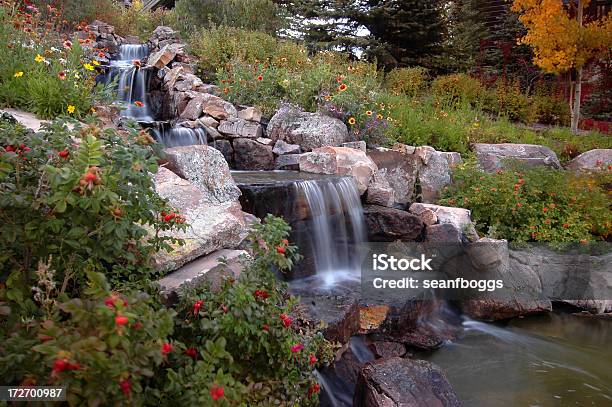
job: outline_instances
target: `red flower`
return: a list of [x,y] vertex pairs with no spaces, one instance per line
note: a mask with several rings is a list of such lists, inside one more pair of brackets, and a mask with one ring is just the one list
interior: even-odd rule
[[312,365],[316,364],[318,360],[317,359],[315,355],[311,354],[309,356],[309,364]]
[[265,324],[264,324],[262,329],[264,330],[262,331],[269,332],[269,325]]
[[193,314],[195,315],[199,313],[200,309],[204,303],[204,301],[200,300],[198,300],[193,304],[192,309]]
[[545,207],[542,209],[543,213],[547,213],[548,212],[548,208],[546,207]]
[[224,397],[224,388],[219,386],[216,384],[214,384],[211,389],[210,392],[212,399],[216,401]]
[[58,75],[57,73],[59,79],[61,80],[65,80],[66,78],[66,73],[64,71],[60,71],[59,73],[58,71]]
[[63,150],[58,153],[58,156],[62,158],[67,158],[70,154],[68,150]]
[[281,245],[287,246],[289,243],[290,242],[286,239],[282,239],[281,243],[283,244]]
[[286,249],[285,248],[281,246],[277,246],[276,248],[277,252],[281,254],[285,254],[286,253]]
[[116,316],[115,319],[115,324],[119,326],[124,326],[128,324],[129,320],[129,318],[124,316]]
[[254,294],[253,294],[255,298],[265,299],[269,298],[269,293],[263,290],[255,290]]
[[168,343],[163,343],[161,349],[161,351],[162,355],[166,356],[167,355],[171,352],[173,348],[172,344]]
[[141,329],[142,327],[142,323],[138,321],[132,325],[133,329]]
[[304,345],[300,343],[296,344],[291,347],[291,352],[293,353],[297,353],[304,349]]
[[285,327],[289,327],[292,323],[292,318],[286,315],[287,314],[282,314],[281,313],[280,318],[283,323]]
[[257,78],[257,81],[263,81],[263,76],[259,75]]
[[135,101],[134,104],[138,107],[143,107],[144,105],[144,103],[140,101]]
[[130,397],[131,393],[131,381],[128,379],[124,379],[119,382],[119,385],[122,391],[126,397]]
[[198,358],[197,357],[197,350],[194,348],[188,348],[184,350],[185,355],[186,355],[194,359]]
[[96,174],[91,172],[89,172],[84,175],[84,180],[89,183],[97,181],[97,179],[98,179]]

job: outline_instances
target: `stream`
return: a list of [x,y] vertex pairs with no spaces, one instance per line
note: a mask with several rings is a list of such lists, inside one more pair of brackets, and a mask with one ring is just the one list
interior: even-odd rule
[[504,324],[490,324],[469,320],[464,320],[459,338],[455,341],[432,353],[417,356],[441,366],[465,406],[481,407],[592,406],[612,406],[612,321],[558,313],[521,319],[514,319]]

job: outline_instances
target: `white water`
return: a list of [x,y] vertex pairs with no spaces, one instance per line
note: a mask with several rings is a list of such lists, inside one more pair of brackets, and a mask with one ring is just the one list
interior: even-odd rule
[[298,198],[302,193],[308,205],[312,224],[312,234],[309,238],[313,252],[316,270],[316,277],[325,286],[330,287],[342,280],[360,280],[360,261],[356,248],[365,241],[365,226],[362,207],[357,187],[351,177],[341,178],[301,181],[294,184]]
[[[110,61],[110,71],[107,77],[107,86],[117,78],[117,102],[121,104],[124,109],[121,113],[122,116],[145,122],[153,122],[153,118],[146,93],[147,88],[145,72],[134,64],[136,60],[140,61],[147,57],[149,52],[147,45],[139,44],[126,44],[120,46],[119,55],[119,59]],[[137,102],[142,103],[144,106],[137,106]]]
[[172,147],[196,145],[207,145],[207,132],[202,128],[197,128],[193,129],[179,126],[175,127],[167,128],[162,128],[161,130],[155,129],[154,132],[156,139],[166,147]]

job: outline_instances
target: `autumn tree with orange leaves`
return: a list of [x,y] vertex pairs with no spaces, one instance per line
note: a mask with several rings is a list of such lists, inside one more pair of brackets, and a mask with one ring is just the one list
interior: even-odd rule
[[583,14],[591,0],[514,0],[512,10],[519,14],[519,19],[529,32],[519,41],[531,46],[534,52],[534,63],[548,73],[560,74],[568,71],[572,73],[573,81],[570,103],[571,115],[571,127],[573,132],[577,132],[580,115],[581,87],[583,68],[591,61],[597,58],[609,55],[612,47],[612,12],[598,20],[585,21]]

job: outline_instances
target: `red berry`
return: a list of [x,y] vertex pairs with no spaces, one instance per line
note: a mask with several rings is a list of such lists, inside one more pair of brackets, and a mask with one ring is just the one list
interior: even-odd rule
[[129,379],[125,379],[121,381],[120,380],[119,385],[120,387],[125,396],[128,397],[131,395],[131,382]]
[[70,154],[68,150],[63,150],[58,153],[59,157],[63,158],[67,158]]
[[86,174],[85,174],[84,178],[86,182],[95,182],[97,179],[97,175],[93,173],[89,172]]
[[313,354],[310,354],[309,357],[309,364],[312,365],[316,364],[318,360],[317,359]]
[[163,355],[167,355],[171,352],[173,348],[172,344],[168,343],[164,343],[161,348],[161,352]]
[[68,361],[65,359],[57,359],[54,361],[53,368],[53,373],[55,374],[60,373],[66,370],[67,370],[68,365]]
[[277,246],[276,248],[277,252],[281,254],[285,254],[286,250],[285,248],[281,246]]
[[197,357],[197,350],[194,348],[188,348],[184,350],[185,355],[186,355],[194,359],[198,358]]
[[123,316],[117,316],[116,315],[115,320],[116,325],[121,326],[125,326],[127,323],[128,325],[129,320],[127,317]]
[[211,389],[210,392],[210,394],[213,400],[218,400],[223,397],[224,397],[224,388],[219,386],[216,384],[214,384]]

